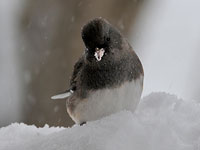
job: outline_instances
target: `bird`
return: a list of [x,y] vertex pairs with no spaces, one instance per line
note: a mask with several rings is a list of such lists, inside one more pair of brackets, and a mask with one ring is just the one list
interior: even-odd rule
[[54,96],[50,98],[55,99],[66,99],[66,103],[67,111],[69,115],[75,123],[81,125],[86,123],[90,121],[97,120],[104,117],[123,110],[126,110],[134,112],[141,98],[143,87],[144,72],[142,64],[139,58],[131,46],[128,41],[121,33],[118,29],[113,26],[105,19],[101,17],[99,17],[88,21],[82,28],[81,34],[85,47],[83,53],[76,63],[75,63],[73,72],[70,81],[70,85],[68,89],[64,92]]

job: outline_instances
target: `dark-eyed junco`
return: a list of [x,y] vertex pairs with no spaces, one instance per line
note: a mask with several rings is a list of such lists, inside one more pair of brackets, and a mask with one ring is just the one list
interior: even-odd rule
[[95,120],[100,118],[122,110],[129,110],[134,111],[139,102],[141,95],[143,87],[143,80],[144,74],[142,65],[138,57],[126,39],[122,36],[120,32],[104,19],[102,18],[97,18],[88,22],[82,29],[82,38],[86,47],[84,53],[76,63],[74,67],[74,70],[71,78],[69,90],[61,94],[52,97],[52,99],[60,99],[67,98],[67,110],[72,119],[78,124],[84,123],[88,121]]

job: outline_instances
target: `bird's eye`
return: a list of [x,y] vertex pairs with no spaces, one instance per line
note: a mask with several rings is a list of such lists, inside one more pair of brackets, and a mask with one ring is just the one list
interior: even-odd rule
[[108,37],[107,36],[106,41],[110,41],[110,38]]

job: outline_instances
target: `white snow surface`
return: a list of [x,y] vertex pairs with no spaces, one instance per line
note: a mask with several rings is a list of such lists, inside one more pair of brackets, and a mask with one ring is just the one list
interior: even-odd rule
[[96,121],[89,122],[83,126],[75,125],[73,127],[69,128],[50,127],[47,125],[42,128],[37,128],[34,126],[28,126],[22,123],[21,124],[15,123],[0,129],[0,150],[200,150],[200,104],[195,101],[186,101],[178,98],[174,95],[170,95],[166,93],[152,93],[142,99],[135,113],[132,113],[128,111],[123,111],[101,119]]

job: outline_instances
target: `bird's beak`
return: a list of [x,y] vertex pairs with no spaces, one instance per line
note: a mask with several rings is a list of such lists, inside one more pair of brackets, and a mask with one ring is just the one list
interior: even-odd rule
[[101,61],[102,58],[105,52],[105,51],[102,47],[101,49],[97,48],[95,50],[95,54],[94,55],[97,60],[97,61]]

